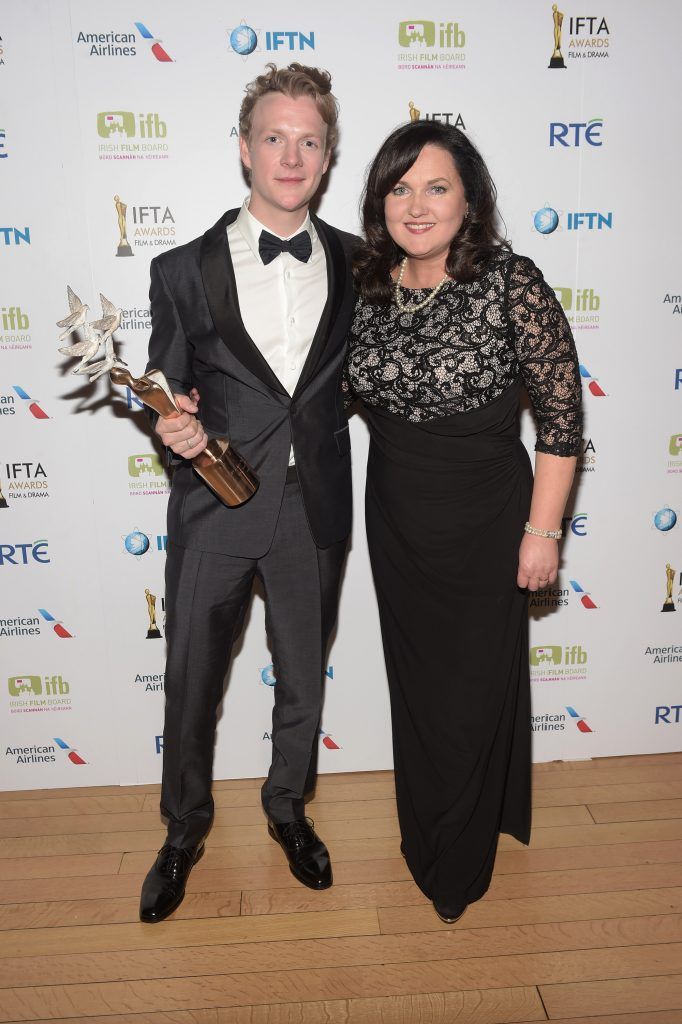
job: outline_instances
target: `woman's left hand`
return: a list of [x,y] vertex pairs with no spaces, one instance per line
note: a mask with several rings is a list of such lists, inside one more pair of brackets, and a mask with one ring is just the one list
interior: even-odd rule
[[559,559],[558,544],[554,539],[540,537],[524,533],[519,552],[519,565],[517,577],[517,583],[520,588],[526,588],[531,591],[542,590],[557,580]]

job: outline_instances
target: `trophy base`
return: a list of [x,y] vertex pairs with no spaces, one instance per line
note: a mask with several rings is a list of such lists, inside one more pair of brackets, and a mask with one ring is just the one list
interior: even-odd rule
[[675,604],[671,600],[670,604],[667,600],[660,611],[665,612],[675,612],[676,610]]
[[548,66],[549,69],[566,69],[563,57],[559,56],[557,57],[553,56],[550,60],[550,64]]
[[132,257],[134,254],[129,244],[127,243],[118,244],[116,256],[119,257]]
[[208,442],[207,447],[192,460],[192,465],[199,475],[227,507],[239,507],[251,499],[258,489],[259,481],[246,462],[231,446],[228,438],[214,438]]
[[7,502],[5,498],[3,497],[1,498],[0,499],[0,509],[9,507]]
[[152,639],[161,638],[161,632],[156,628],[152,628],[147,631],[146,639]]

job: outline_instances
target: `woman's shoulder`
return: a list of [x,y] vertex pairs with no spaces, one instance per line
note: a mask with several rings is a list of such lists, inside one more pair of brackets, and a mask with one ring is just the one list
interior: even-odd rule
[[543,278],[542,272],[533,259],[525,255],[517,253],[510,247],[500,247],[496,256],[498,269],[502,271],[505,277],[517,283],[529,283]]

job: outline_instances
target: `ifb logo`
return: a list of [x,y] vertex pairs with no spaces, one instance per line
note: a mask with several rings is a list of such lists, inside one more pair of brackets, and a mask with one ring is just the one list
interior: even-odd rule
[[578,730],[582,733],[592,733],[593,731],[583,717],[571,706],[566,706],[566,710],[571,718],[575,723]]
[[431,48],[435,47],[453,49],[460,49],[464,47],[466,42],[466,33],[460,29],[459,23],[445,22],[440,22],[436,33],[436,23],[429,20],[421,20],[419,21],[403,21],[398,24],[398,44],[405,49],[418,48]]
[[[291,51],[297,50],[301,51],[308,48],[315,50],[315,33],[310,31],[306,34],[300,31],[271,31],[264,32],[265,40],[265,50],[270,51],[286,50]],[[245,59],[257,49],[259,41],[256,31],[250,26],[242,22],[229,32],[229,40],[231,49]]]
[[[261,682],[268,686],[273,687],[276,685],[277,680],[274,671],[274,664],[269,664],[260,670],[260,676]],[[334,678],[334,669],[333,665],[329,665],[325,671],[325,677],[331,680]]]
[[579,371],[581,376],[587,383],[589,392],[596,397],[606,397],[606,394],[601,387],[597,379],[593,377],[590,372],[584,364],[580,363],[579,366]]
[[682,386],[682,368],[676,368],[675,373],[675,390],[679,390]]
[[670,436],[668,453],[674,457],[678,457],[682,455],[682,434],[674,434]]
[[591,610],[599,608],[593,601],[589,593],[584,590],[578,581],[574,580],[569,580],[570,585],[575,593],[579,595],[580,601],[584,608]]
[[97,119],[97,130],[100,137],[113,141],[120,141],[134,138],[138,136],[143,139],[152,139],[165,138],[167,133],[166,123],[160,119],[157,113],[137,114],[127,111],[98,112]]
[[583,142],[592,147],[601,147],[603,144],[601,140],[601,130],[603,126],[603,118],[592,118],[589,122],[571,122],[567,123],[553,122],[549,124],[549,144],[551,149],[556,145],[579,148]]
[[553,289],[564,310],[568,312],[574,310],[577,312],[595,312],[600,309],[600,296],[596,294],[592,288],[573,289],[569,287],[553,286]]
[[85,765],[87,763],[77,751],[69,746],[63,739],[57,738],[55,736],[54,741],[58,747],[65,752],[70,762],[76,765]]
[[144,477],[152,478],[164,475],[164,468],[160,458],[157,453],[148,453],[150,454],[134,455],[128,457],[128,475],[135,478]]
[[553,646],[531,647],[530,652],[530,665],[535,666],[557,666],[563,664],[569,666],[582,665],[587,662],[587,652],[579,645],[572,645],[571,647]]
[[40,676],[36,675],[27,675],[29,676],[9,677],[8,686],[10,696],[17,697],[22,697],[29,694],[40,696],[44,692],[48,696],[64,695],[70,693],[70,684],[60,675],[44,676],[44,687]]

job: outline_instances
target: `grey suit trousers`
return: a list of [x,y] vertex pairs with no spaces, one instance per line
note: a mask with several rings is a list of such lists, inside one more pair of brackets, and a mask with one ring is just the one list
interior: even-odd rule
[[166,599],[168,654],[165,681],[164,759],[160,811],[169,821],[169,843],[184,848],[195,847],[209,831],[214,811],[211,786],[217,708],[220,702],[232,647],[240,633],[255,577],[261,579],[265,593],[266,629],[271,647],[275,677],[271,767],[262,791],[263,808],[274,821],[285,822],[304,816],[304,795],[314,788],[328,642],[336,618],[339,587],[347,540],[320,550],[312,540],[296,476],[290,470],[272,546],[263,557],[256,559],[202,552],[168,544],[166,572]]

